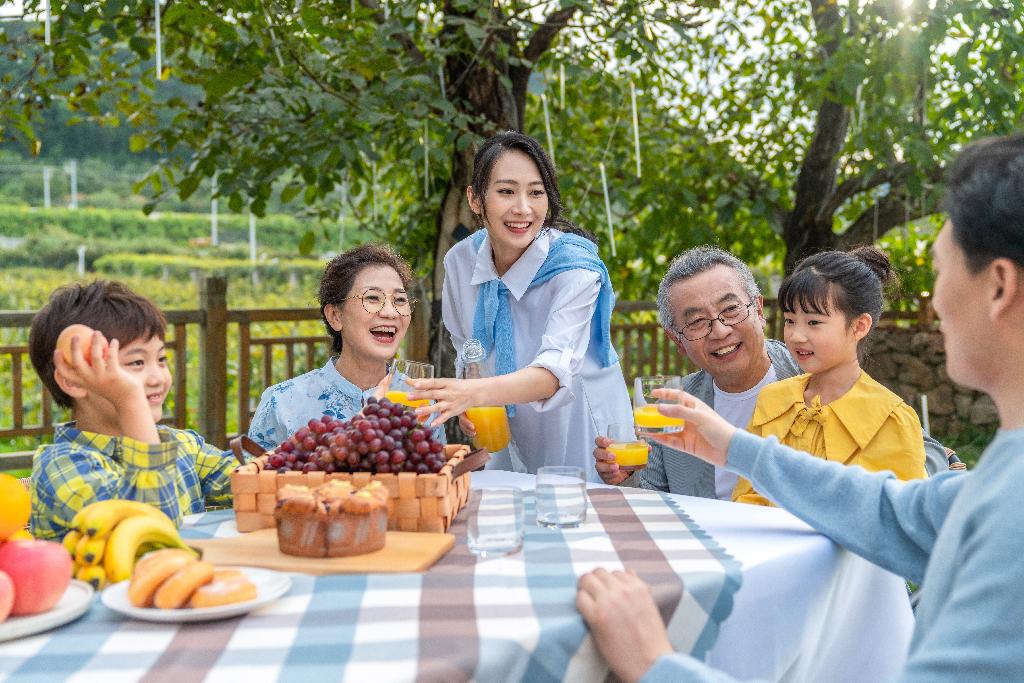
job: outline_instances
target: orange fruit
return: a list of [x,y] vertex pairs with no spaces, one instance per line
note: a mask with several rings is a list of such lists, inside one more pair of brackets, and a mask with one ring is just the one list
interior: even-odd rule
[[0,541],[6,540],[14,534],[24,529],[29,519],[31,503],[29,492],[19,479],[9,475],[0,473]]
[[[94,330],[86,325],[78,324],[71,324],[61,332],[56,343],[56,347],[61,353],[68,364],[72,364],[71,342],[72,338],[78,338],[81,350],[86,363],[91,364],[92,342]],[[106,356],[106,349],[109,344],[103,343],[103,355]]]

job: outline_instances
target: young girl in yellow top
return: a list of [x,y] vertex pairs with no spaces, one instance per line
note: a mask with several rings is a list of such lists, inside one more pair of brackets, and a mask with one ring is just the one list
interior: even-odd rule
[[[777,298],[784,315],[784,341],[805,374],[767,385],[761,390],[748,431],[761,436],[774,435],[784,444],[822,458],[874,471],[888,470],[905,480],[925,477],[925,456],[920,423],[915,411],[898,396],[873,379],[860,368],[860,345],[877,324],[881,314],[883,286],[893,277],[888,257],[876,247],[861,247],[848,252],[828,251],[805,258],[782,284]],[[772,504],[753,489],[750,481],[740,478],[732,496],[734,501],[764,505]]]

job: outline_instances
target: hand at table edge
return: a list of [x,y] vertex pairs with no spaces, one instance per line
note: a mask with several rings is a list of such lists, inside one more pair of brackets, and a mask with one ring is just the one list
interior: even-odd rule
[[616,676],[625,683],[637,683],[661,656],[673,653],[666,629],[648,586],[634,572],[610,571],[600,568],[584,575],[579,579],[576,606],[588,626],[597,647]]

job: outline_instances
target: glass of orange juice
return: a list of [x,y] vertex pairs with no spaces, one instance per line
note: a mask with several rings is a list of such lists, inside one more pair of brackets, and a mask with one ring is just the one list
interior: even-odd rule
[[649,448],[647,442],[638,437],[636,426],[632,423],[610,423],[606,431],[606,435],[612,442],[607,448],[615,457],[620,470],[631,471],[646,467],[648,460]]
[[483,448],[493,453],[506,449],[511,439],[509,424],[505,406],[480,406],[469,408],[466,412],[466,416],[473,424],[477,434],[473,439],[474,445],[478,448]]
[[653,392],[658,389],[681,389],[682,385],[680,376],[645,376],[636,378],[634,382],[633,402],[634,408],[634,422],[638,432],[642,435],[659,434],[681,431],[685,423],[683,419],[670,417],[659,413],[658,404],[666,404],[672,402],[653,397]]
[[393,361],[391,368],[392,378],[385,396],[390,401],[412,407],[418,407],[428,405],[429,401],[425,400],[411,401],[408,395],[415,390],[407,383],[407,379],[432,379],[434,375],[434,366],[430,364],[400,359]]

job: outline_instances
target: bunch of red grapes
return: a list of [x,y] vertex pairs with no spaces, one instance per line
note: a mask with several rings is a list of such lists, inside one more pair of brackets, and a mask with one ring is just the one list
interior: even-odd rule
[[432,431],[417,422],[412,409],[385,399],[370,398],[361,413],[348,420],[342,420],[326,415],[318,419],[312,419],[273,451],[268,460],[268,467],[279,472],[300,471],[396,473],[405,472],[423,474],[439,472],[445,463],[444,446],[433,438]]

